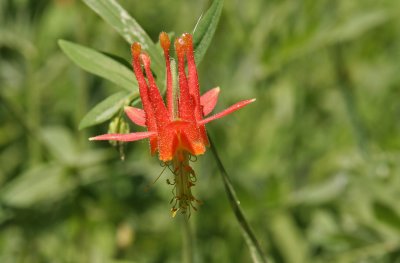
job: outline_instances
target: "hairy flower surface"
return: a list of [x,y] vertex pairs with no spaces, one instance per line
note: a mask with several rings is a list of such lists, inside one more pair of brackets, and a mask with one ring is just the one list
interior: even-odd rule
[[[151,61],[149,56],[141,50],[141,45],[135,41],[131,46],[133,70],[138,83],[143,109],[132,107],[125,107],[125,113],[134,124],[148,128],[146,132],[137,132],[125,134],[106,134],[90,138],[89,140],[110,140],[128,142],[149,138],[151,155],[158,153],[160,161],[172,166],[171,170],[175,176],[174,181],[169,183],[174,185],[174,194],[172,211],[173,215],[179,210],[185,212],[193,206],[192,202],[197,201],[193,196],[190,189],[196,180],[195,173],[189,165],[190,156],[196,156],[204,153],[209,143],[205,126],[209,122],[231,113],[255,101],[255,99],[241,101],[217,114],[207,117],[213,110],[217,102],[220,89],[217,87],[200,96],[198,77],[194,56],[192,35],[186,33],[175,40],[175,50],[177,57],[178,78],[179,90],[173,88],[173,79],[170,54],[170,41],[167,33],[163,32],[160,35],[160,43],[163,50],[166,63],[166,102],[165,104],[157,86],[151,70]],[[186,71],[185,60],[187,65]]]

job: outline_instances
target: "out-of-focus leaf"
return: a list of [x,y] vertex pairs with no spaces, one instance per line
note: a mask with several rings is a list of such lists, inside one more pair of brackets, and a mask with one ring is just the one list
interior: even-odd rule
[[84,152],[80,154],[79,155],[75,162],[76,166],[84,168],[88,167],[92,167],[97,164],[101,163],[112,158],[115,158],[115,153],[111,149],[103,150],[97,149],[95,150],[89,150]]
[[395,229],[399,231],[400,231],[400,215],[391,207],[381,202],[377,201],[373,203],[373,210],[375,215],[378,220]]
[[291,196],[290,201],[293,204],[301,204],[316,205],[328,202],[336,198],[342,194],[348,184],[348,180],[346,176],[342,174],[340,174],[320,184],[307,187],[298,191]]
[[1,148],[0,159],[0,185],[5,181],[11,172],[17,167],[25,160],[25,156],[23,156],[24,152],[17,144],[13,144],[9,146]]
[[19,34],[15,34],[15,28],[6,27],[2,27],[1,29],[0,27],[0,47],[6,47],[14,49],[20,52],[25,56],[28,57],[36,55],[38,51],[36,46],[28,39],[24,36],[22,36]]
[[53,202],[58,200],[64,196],[73,187],[73,183],[69,178],[65,176],[64,169],[58,164],[44,164],[46,165],[37,166],[27,171],[20,175],[13,181],[6,185],[0,193],[0,197],[3,202],[8,205],[24,208],[39,204],[43,202]]
[[121,91],[112,95],[108,97],[104,100],[99,103],[94,107],[86,114],[82,120],[79,125],[80,130],[84,128],[98,124],[106,121],[110,119],[128,102],[131,95],[125,91]]
[[78,44],[63,40],[59,40],[59,45],[66,55],[74,62],[79,66],[85,70],[99,76],[109,80],[119,86],[129,91],[137,90],[137,83],[134,79],[133,72],[122,64],[103,54],[102,53]]
[[284,259],[284,262],[293,263],[303,263],[309,262],[308,257],[307,247],[307,243],[301,235],[299,230],[291,218],[290,215],[284,212],[282,212],[275,215],[271,218],[270,227],[273,236]]
[[386,22],[390,17],[386,11],[382,10],[376,10],[368,12],[355,15],[350,17],[348,21],[338,25],[331,30],[326,31],[325,35],[329,41],[333,42],[342,41],[347,41],[352,40],[358,37],[367,31]]
[[73,165],[76,158],[77,158],[78,152],[76,145],[77,145],[69,131],[62,127],[45,127],[41,133],[41,137],[44,143],[53,156],[63,163]]
[[7,145],[5,144],[9,143],[14,140],[20,136],[22,131],[20,130],[18,126],[8,123],[5,124],[1,126],[0,127],[0,146]]
[[195,59],[197,64],[199,64],[206,52],[210,44],[218,24],[219,19],[221,15],[223,4],[223,0],[214,0],[212,4],[205,14],[200,20],[196,26],[193,35],[193,41],[195,52]]
[[303,34],[290,39],[285,43],[282,44],[278,51],[273,53],[269,59],[270,63],[264,67],[267,75],[280,68],[280,66],[306,54],[313,52],[323,47],[337,44],[341,42],[351,41],[356,39],[366,32],[375,28],[387,22],[391,17],[388,13],[383,10],[375,10],[373,11],[365,12],[351,16],[343,21],[329,25],[317,29]]
[[130,44],[134,42],[138,42],[143,46],[141,47],[148,52],[152,59],[152,66],[158,76],[159,76],[164,74],[163,57],[158,51],[154,43],[151,39],[135,19],[131,17],[127,11],[114,0],[83,0],[83,2],[99,15],[110,25]]
[[339,232],[338,225],[333,215],[328,212],[318,210],[318,211],[312,213],[310,222],[310,226],[307,231],[307,235],[308,239],[313,246],[316,246],[325,244],[329,244],[332,249],[334,249],[335,241],[334,239],[337,238]]
[[110,151],[90,150],[82,152],[79,151],[76,143],[71,133],[63,127],[54,126],[44,128],[41,133],[41,137],[44,144],[52,155],[60,162],[68,166],[79,167],[83,168],[97,164],[114,156]]

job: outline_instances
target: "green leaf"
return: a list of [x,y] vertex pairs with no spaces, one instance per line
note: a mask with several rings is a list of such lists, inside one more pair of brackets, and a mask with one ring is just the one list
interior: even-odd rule
[[41,137],[44,144],[52,155],[58,160],[63,163],[69,165],[74,165],[76,159],[78,155],[78,151],[77,144],[69,130],[61,126],[55,126],[51,127],[46,127],[41,130]]
[[127,11],[114,0],[82,0],[87,5],[110,25],[130,44],[134,42],[139,42],[142,46],[143,49],[147,51],[152,59],[152,69],[156,72],[157,76],[163,76],[165,71],[164,67],[163,58],[162,54],[159,52],[154,43],[144,30],[137,22],[134,18],[131,17]]
[[40,133],[41,137],[41,140],[46,148],[51,154],[60,164],[68,167],[83,168],[89,167],[93,168],[104,161],[114,157],[113,153],[106,150],[105,151],[97,150],[92,150],[80,151],[76,141],[71,131],[61,126],[50,126],[42,129]]
[[59,44],[64,53],[74,62],[79,66],[85,70],[99,76],[107,79],[121,87],[129,91],[137,89],[137,83],[134,79],[132,71],[120,63],[106,55],[92,49],[82,46],[78,44],[63,40],[59,40]]
[[332,177],[321,183],[314,185],[310,185],[293,193],[289,200],[292,205],[297,205],[301,204],[308,205],[319,205],[330,202],[334,201],[342,195],[348,185],[348,179],[346,175],[342,174],[339,174],[333,177]]
[[381,202],[375,201],[373,204],[373,210],[375,215],[378,220],[395,229],[399,231],[400,231],[400,216],[395,210],[395,209]]
[[19,176],[4,187],[0,194],[0,197],[3,202],[9,205],[22,208],[40,204],[47,202],[53,202],[58,200],[64,196],[73,189],[74,184],[70,177],[66,176],[64,168],[58,164],[46,164],[44,165],[40,165],[28,170]]
[[215,160],[219,169],[228,199],[232,209],[239,224],[242,233],[246,243],[250,251],[251,256],[254,263],[267,263],[267,260],[256,237],[247,220],[240,206],[240,202],[237,197],[236,192],[231,182],[228,174],[219,156],[210,136],[209,137],[212,152]]
[[325,35],[327,40],[334,43],[339,42],[350,41],[359,38],[363,34],[372,29],[385,23],[390,19],[390,15],[386,11],[382,10],[375,10],[368,12],[362,12],[359,14],[355,14],[350,18],[343,23],[336,26],[330,30],[326,30]]
[[193,33],[193,38],[195,53],[195,60],[198,65],[200,63],[208,48],[210,44],[218,24],[219,19],[221,15],[223,4],[223,0],[214,0],[212,4],[205,14],[200,20],[197,24]]
[[[121,91],[112,95],[108,97],[104,100],[99,103],[87,113],[80,123],[79,128],[80,130],[84,128],[98,124],[106,121],[112,118],[123,106],[129,102],[131,95],[125,91]],[[137,97],[137,93],[136,94]]]
[[298,263],[311,262],[308,258],[308,244],[304,238],[301,232],[294,221],[292,216],[288,212],[284,211],[281,211],[276,213],[271,217],[269,225],[271,230],[274,243],[280,251],[283,258],[283,262],[292,263]]

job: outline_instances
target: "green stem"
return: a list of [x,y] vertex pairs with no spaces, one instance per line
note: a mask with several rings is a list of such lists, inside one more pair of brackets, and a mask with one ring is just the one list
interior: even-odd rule
[[182,226],[182,241],[183,245],[182,256],[182,262],[185,263],[192,263],[193,261],[193,237],[191,229],[190,224],[189,218],[186,216],[181,216]]
[[195,185],[191,180],[191,175],[195,177],[194,173],[191,174],[192,169],[189,165],[189,155],[184,151],[179,150],[175,156],[172,162],[172,170],[174,174],[174,179],[173,183],[174,187],[173,193],[174,193],[173,201],[174,203],[171,211],[173,218],[179,210],[181,214],[182,228],[182,262],[187,263],[193,263],[193,236],[191,231],[189,219],[191,214],[191,209],[194,208],[192,202],[196,200],[192,194],[191,187]]
[[231,207],[240,226],[242,231],[243,236],[250,251],[253,262],[258,263],[267,263],[267,259],[263,252],[259,243],[250,226],[246,219],[242,210],[240,206],[240,202],[237,197],[236,193],[230,180],[227,172],[219,156],[210,136],[209,137],[212,152],[215,158],[218,167],[220,171],[221,176]]

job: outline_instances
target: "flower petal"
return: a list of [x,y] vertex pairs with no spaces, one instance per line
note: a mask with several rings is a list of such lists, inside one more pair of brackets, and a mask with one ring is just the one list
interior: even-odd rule
[[199,135],[198,129],[195,124],[191,124],[188,128],[181,131],[180,138],[180,146],[191,154],[194,155],[198,155],[203,154],[206,150],[205,144],[203,139],[197,135]]
[[245,100],[237,103],[231,106],[223,111],[212,116],[202,120],[198,122],[200,124],[198,125],[203,125],[209,122],[223,117],[251,103],[255,101],[257,99],[252,99],[248,100]]
[[196,120],[194,114],[194,105],[192,101],[190,93],[187,79],[185,69],[185,41],[181,38],[177,38],[175,41],[175,50],[177,55],[178,61],[178,65],[179,87],[179,99],[178,103],[179,107],[179,118],[188,121],[193,122]]
[[163,48],[165,61],[166,63],[166,101],[168,111],[171,117],[172,119],[174,115],[173,90],[172,75],[171,71],[170,58],[169,50],[170,46],[170,40],[167,33],[163,32],[161,32],[159,38],[160,43],[162,48]]
[[190,95],[193,96],[194,100],[195,110],[195,115],[197,120],[201,120],[202,117],[202,113],[200,105],[200,94],[198,77],[197,70],[194,57],[193,42],[193,40],[191,34],[185,33],[184,33],[181,37],[185,51],[186,56],[187,64],[188,77],[187,78],[189,90]]
[[166,126],[170,121],[169,113],[168,112],[155,81],[150,67],[151,63],[150,57],[145,53],[140,54],[140,58],[144,66],[145,71],[149,86],[149,91],[148,95],[155,115],[157,125],[157,129]]
[[[201,105],[199,84],[197,70],[194,57],[193,43],[192,34],[184,33],[181,37],[185,50],[186,58],[187,62],[188,82],[189,92],[192,98],[192,103],[194,106],[194,115],[197,122],[203,118],[203,113]],[[209,143],[205,127],[204,125],[198,125],[199,132],[204,144],[208,146]]]
[[215,107],[218,100],[220,90],[219,86],[208,91],[201,96],[200,101],[201,107],[202,105],[203,116],[205,116],[212,112]]
[[159,135],[159,159],[164,162],[166,162],[172,160],[178,147],[179,143],[177,136],[176,131],[171,129],[164,129]]
[[90,141],[99,140],[111,140],[127,142],[131,141],[135,141],[139,140],[144,139],[157,134],[156,132],[134,132],[136,133],[122,134],[105,134],[94,137],[89,138]]
[[146,127],[146,116],[144,110],[138,108],[127,106],[124,109],[125,112],[131,121],[140,126],[145,127]]
[[[149,96],[149,88],[145,79],[143,73],[140,61],[141,47],[139,43],[136,42],[131,45],[132,61],[133,70],[139,86],[139,90],[142,103],[145,113],[146,121],[146,126],[150,132],[157,132],[157,125],[154,111]],[[157,148],[157,137],[150,137],[150,150],[152,155],[156,154]]]
[[[184,34],[175,40],[175,50],[177,55],[178,61],[179,89],[180,87],[179,108],[179,117],[184,120],[198,123],[202,118],[202,110],[200,104],[200,97],[197,76],[196,66],[194,61],[192,41],[190,34]],[[197,125],[198,135],[205,145],[209,144],[206,132],[204,125]],[[188,77],[186,76],[185,65],[185,54],[188,65]]]

